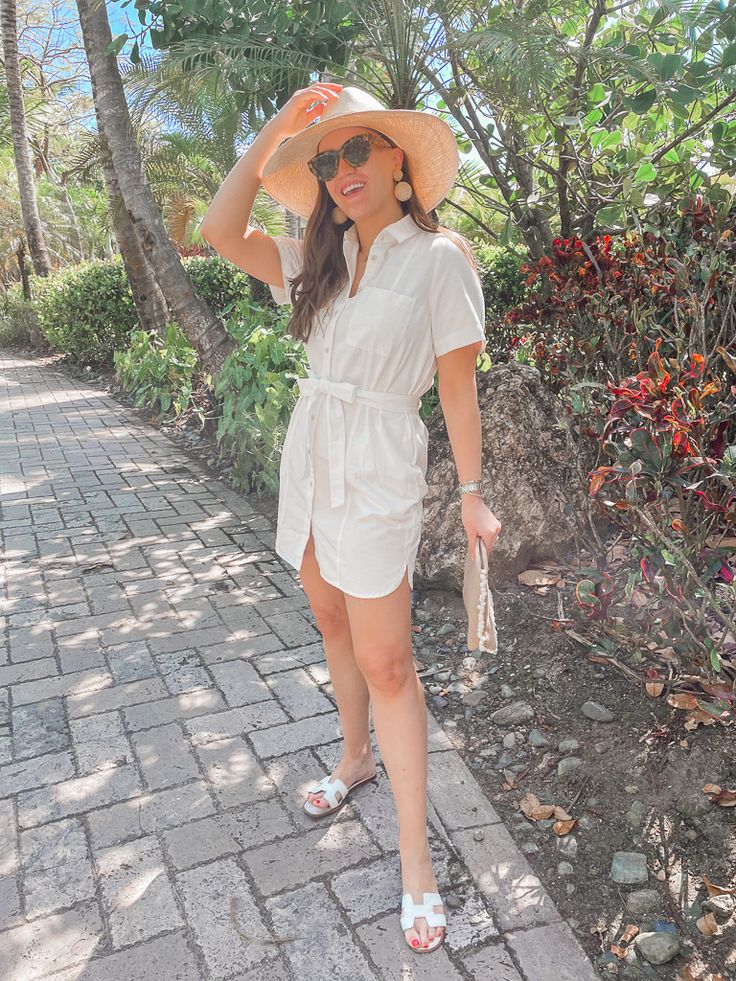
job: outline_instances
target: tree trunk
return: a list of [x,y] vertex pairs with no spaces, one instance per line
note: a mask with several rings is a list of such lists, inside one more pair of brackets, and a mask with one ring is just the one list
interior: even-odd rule
[[46,245],[36,199],[36,192],[31,154],[28,141],[17,40],[17,20],[15,0],[0,0],[0,26],[2,33],[4,64],[12,138],[22,214],[26,238],[36,275],[47,276],[53,271]]
[[204,368],[216,375],[220,373],[225,357],[234,349],[235,341],[196,292],[167,234],[161,214],[147,183],[140,153],[136,143],[115,55],[106,53],[105,49],[111,44],[112,38],[105,4],[99,0],[76,0],[89,68],[98,127],[108,146],[126,212],[145,256],[155,273],[169,307],[185,335],[197,351]]
[[115,171],[108,151],[104,159],[104,171],[110,211],[115,232],[116,239],[136,308],[141,327],[146,330],[164,337],[166,324],[169,320],[168,305],[146,257],[141,248],[124,206]]

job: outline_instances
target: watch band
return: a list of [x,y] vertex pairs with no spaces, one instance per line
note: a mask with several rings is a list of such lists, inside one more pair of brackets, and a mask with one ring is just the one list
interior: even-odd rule
[[476,492],[481,493],[483,489],[482,484],[482,479],[480,480],[473,480],[464,482],[459,484],[459,488],[460,494]]

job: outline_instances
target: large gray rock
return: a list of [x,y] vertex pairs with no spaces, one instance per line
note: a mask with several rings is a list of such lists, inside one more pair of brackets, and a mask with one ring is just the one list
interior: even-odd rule
[[[574,544],[574,506],[584,492],[576,475],[565,433],[555,427],[560,417],[559,403],[534,368],[510,362],[476,374],[482,429],[482,473],[487,489],[485,501],[504,526],[491,560],[491,582],[502,583],[527,568],[531,561],[563,554]],[[429,440],[427,479],[429,489],[425,497],[422,533],[416,564],[417,576],[424,586],[461,590],[467,538],[462,521],[457,472],[440,404],[427,421]]]

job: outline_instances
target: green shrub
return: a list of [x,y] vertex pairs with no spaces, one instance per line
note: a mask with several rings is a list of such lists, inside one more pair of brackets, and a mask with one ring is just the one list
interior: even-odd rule
[[44,279],[38,278],[36,284],[35,306],[41,331],[51,345],[68,355],[74,363],[82,365],[110,366],[115,350],[127,347],[129,335],[137,323],[137,316],[121,260],[117,258],[112,260],[94,260],[64,269]]
[[215,386],[215,394],[222,402],[222,414],[217,431],[220,459],[229,462],[234,485],[245,492],[257,490],[275,494],[278,489],[279,469],[283,440],[298,393],[295,379],[306,374],[307,362],[303,344],[292,339],[285,331],[290,307],[280,307],[276,310],[244,299],[236,304],[228,324],[237,341],[234,351],[226,358]]
[[494,360],[508,352],[516,329],[505,320],[506,311],[522,302],[526,295],[525,275],[522,271],[523,257],[514,253],[507,249],[490,245],[475,245],[474,249],[479,265],[485,303],[488,341],[488,351],[493,354]]
[[172,323],[168,326],[165,340],[144,330],[132,330],[129,349],[114,353],[116,379],[126,391],[134,395],[136,406],[144,405],[159,413],[157,421],[162,421],[173,408],[173,416],[178,416],[188,408],[193,386],[192,382],[198,361],[196,351],[176,324]]
[[208,257],[192,256],[183,258],[182,262],[198,293],[213,311],[225,321],[234,303],[248,297],[250,293],[248,276],[236,266],[220,256]]
[[37,314],[34,304],[23,297],[21,284],[13,284],[4,293],[0,294],[0,347],[11,348],[15,347],[26,348],[34,346],[39,335]]
[[[43,280],[38,279],[35,303],[40,329],[51,344],[68,355],[75,363],[100,367],[112,367],[114,351],[122,351],[128,348],[132,331],[139,327],[139,321],[121,258],[117,256],[111,260],[94,260],[64,269]],[[226,318],[234,302],[248,294],[248,277],[232,264],[220,257],[207,258],[195,256],[182,258],[183,264],[200,296],[219,317]]]

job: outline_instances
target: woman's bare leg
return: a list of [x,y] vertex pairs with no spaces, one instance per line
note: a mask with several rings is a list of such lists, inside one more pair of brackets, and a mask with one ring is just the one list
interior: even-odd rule
[[[364,777],[370,776],[375,770],[375,760],[370,741],[370,698],[367,684],[355,660],[350,629],[343,591],[323,580],[316,560],[313,537],[310,532],[299,575],[322,637],[329,672],[344,735],[344,745],[342,759],[330,776],[340,778],[348,786]],[[315,804],[326,808],[330,806],[321,792],[317,794],[308,793],[308,799]]]
[[[368,684],[377,741],[397,805],[403,892],[410,892],[414,902],[422,903],[424,892],[437,892],[437,883],[432,869],[427,832],[427,759],[428,749],[427,712],[423,689],[413,664],[411,637],[411,594],[406,573],[396,590],[384,597],[363,599],[344,593],[356,661]],[[419,917],[405,935],[410,944],[415,939],[426,946],[443,928],[428,927],[425,918]],[[435,911],[444,913],[444,906],[437,905]]]

